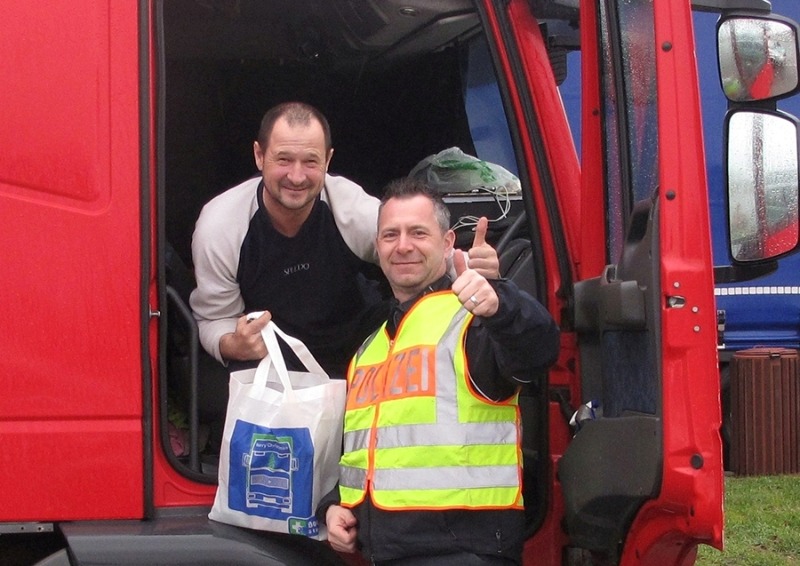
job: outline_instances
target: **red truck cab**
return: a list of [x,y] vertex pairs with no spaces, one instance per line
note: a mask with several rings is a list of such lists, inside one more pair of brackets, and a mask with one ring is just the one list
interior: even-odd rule
[[[559,363],[521,393],[525,455],[526,564],[692,565],[698,543],[722,548],[722,465],[713,276],[696,60],[695,54],[690,0],[603,1],[575,0],[305,1],[93,0],[52,4],[10,0],[5,3],[0,68],[7,81],[0,95],[0,227],[6,303],[0,316],[0,439],[0,553],[32,562],[50,553],[47,563],[337,564],[344,560],[322,542],[219,525],[206,518],[216,490],[215,459],[203,435],[215,425],[208,392],[225,388],[224,375],[199,345],[187,297],[193,285],[190,246],[193,226],[203,203],[256,173],[250,152],[262,112],[277,102],[299,98],[320,108],[332,124],[335,152],[330,172],[346,176],[376,195],[388,180],[407,174],[421,160],[452,146],[505,169],[518,178],[518,191],[488,186],[444,195],[455,220],[485,214],[504,273],[547,305],[563,332]],[[570,52],[581,49],[581,156],[577,155],[559,92]],[[768,18],[768,2],[737,2],[739,18]],[[725,0],[694,2],[727,15]],[[779,254],[797,248],[797,218],[792,233]],[[169,436],[181,432],[189,450],[175,450]],[[796,173],[797,138],[786,141]],[[472,241],[468,223],[458,233],[461,246]],[[794,43],[787,46],[797,54],[797,28],[787,22]],[[751,200],[771,188],[751,188]],[[570,424],[575,412],[591,418]]]

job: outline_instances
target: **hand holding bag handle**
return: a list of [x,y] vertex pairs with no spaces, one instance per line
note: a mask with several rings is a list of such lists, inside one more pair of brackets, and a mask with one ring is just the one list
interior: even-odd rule
[[[327,372],[321,367],[303,342],[285,333],[276,326],[272,320],[261,331],[267,349],[268,355],[257,368],[253,383],[257,388],[262,389],[266,386],[270,365],[274,366],[287,397],[293,397],[293,389],[283,355],[277,340],[276,334],[282,338],[306,368],[308,372],[327,377]],[[256,318],[262,314],[257,312],[247,315],[249,319]]]

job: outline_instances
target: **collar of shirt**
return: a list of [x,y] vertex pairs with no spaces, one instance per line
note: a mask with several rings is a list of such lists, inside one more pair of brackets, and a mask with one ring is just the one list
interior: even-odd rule
[[414,304],[427,294],[438,291],[451,288],[452,281],[449,275],[445,274],[412,298],[402,303],[395,298],[391,298],[389,316],[387,322],[386,328],[390,338],[394,338],[396,332],[401,320]]

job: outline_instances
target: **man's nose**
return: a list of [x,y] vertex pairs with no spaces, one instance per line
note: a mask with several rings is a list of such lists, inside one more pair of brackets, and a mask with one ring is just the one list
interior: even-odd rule
[[300,184],[305,181],[306,177],[305,171],[302,162],[296,161],[289,166],[289,170],[287,174],[287,178],[294,184]]
[[397,249],[401,252],[407,252],[413,249],[413,243],[412,239],[409,234],[405,233],[401,233],[398,238],[397,245]]

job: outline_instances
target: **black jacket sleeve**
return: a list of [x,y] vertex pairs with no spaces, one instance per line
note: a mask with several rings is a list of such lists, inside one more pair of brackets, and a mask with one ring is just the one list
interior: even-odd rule
[[326,514],[329,507],[340,504],[341,501],[339,489],[339,483],[337,482],[335,486],[331,491],[324,495],[318,505],[315,513],[316,517],[320,524],[326,524]]
[[471,379],[476,389],[488,399],[501,400],[511,396],[519,384],[531,382],[557,360],[560,346],[560,334],[555,322],[543,305],[508,279],[490,281],[498,295],[500,305],[496,314],[490,317],[476,317],[467,334],[466,349]]

